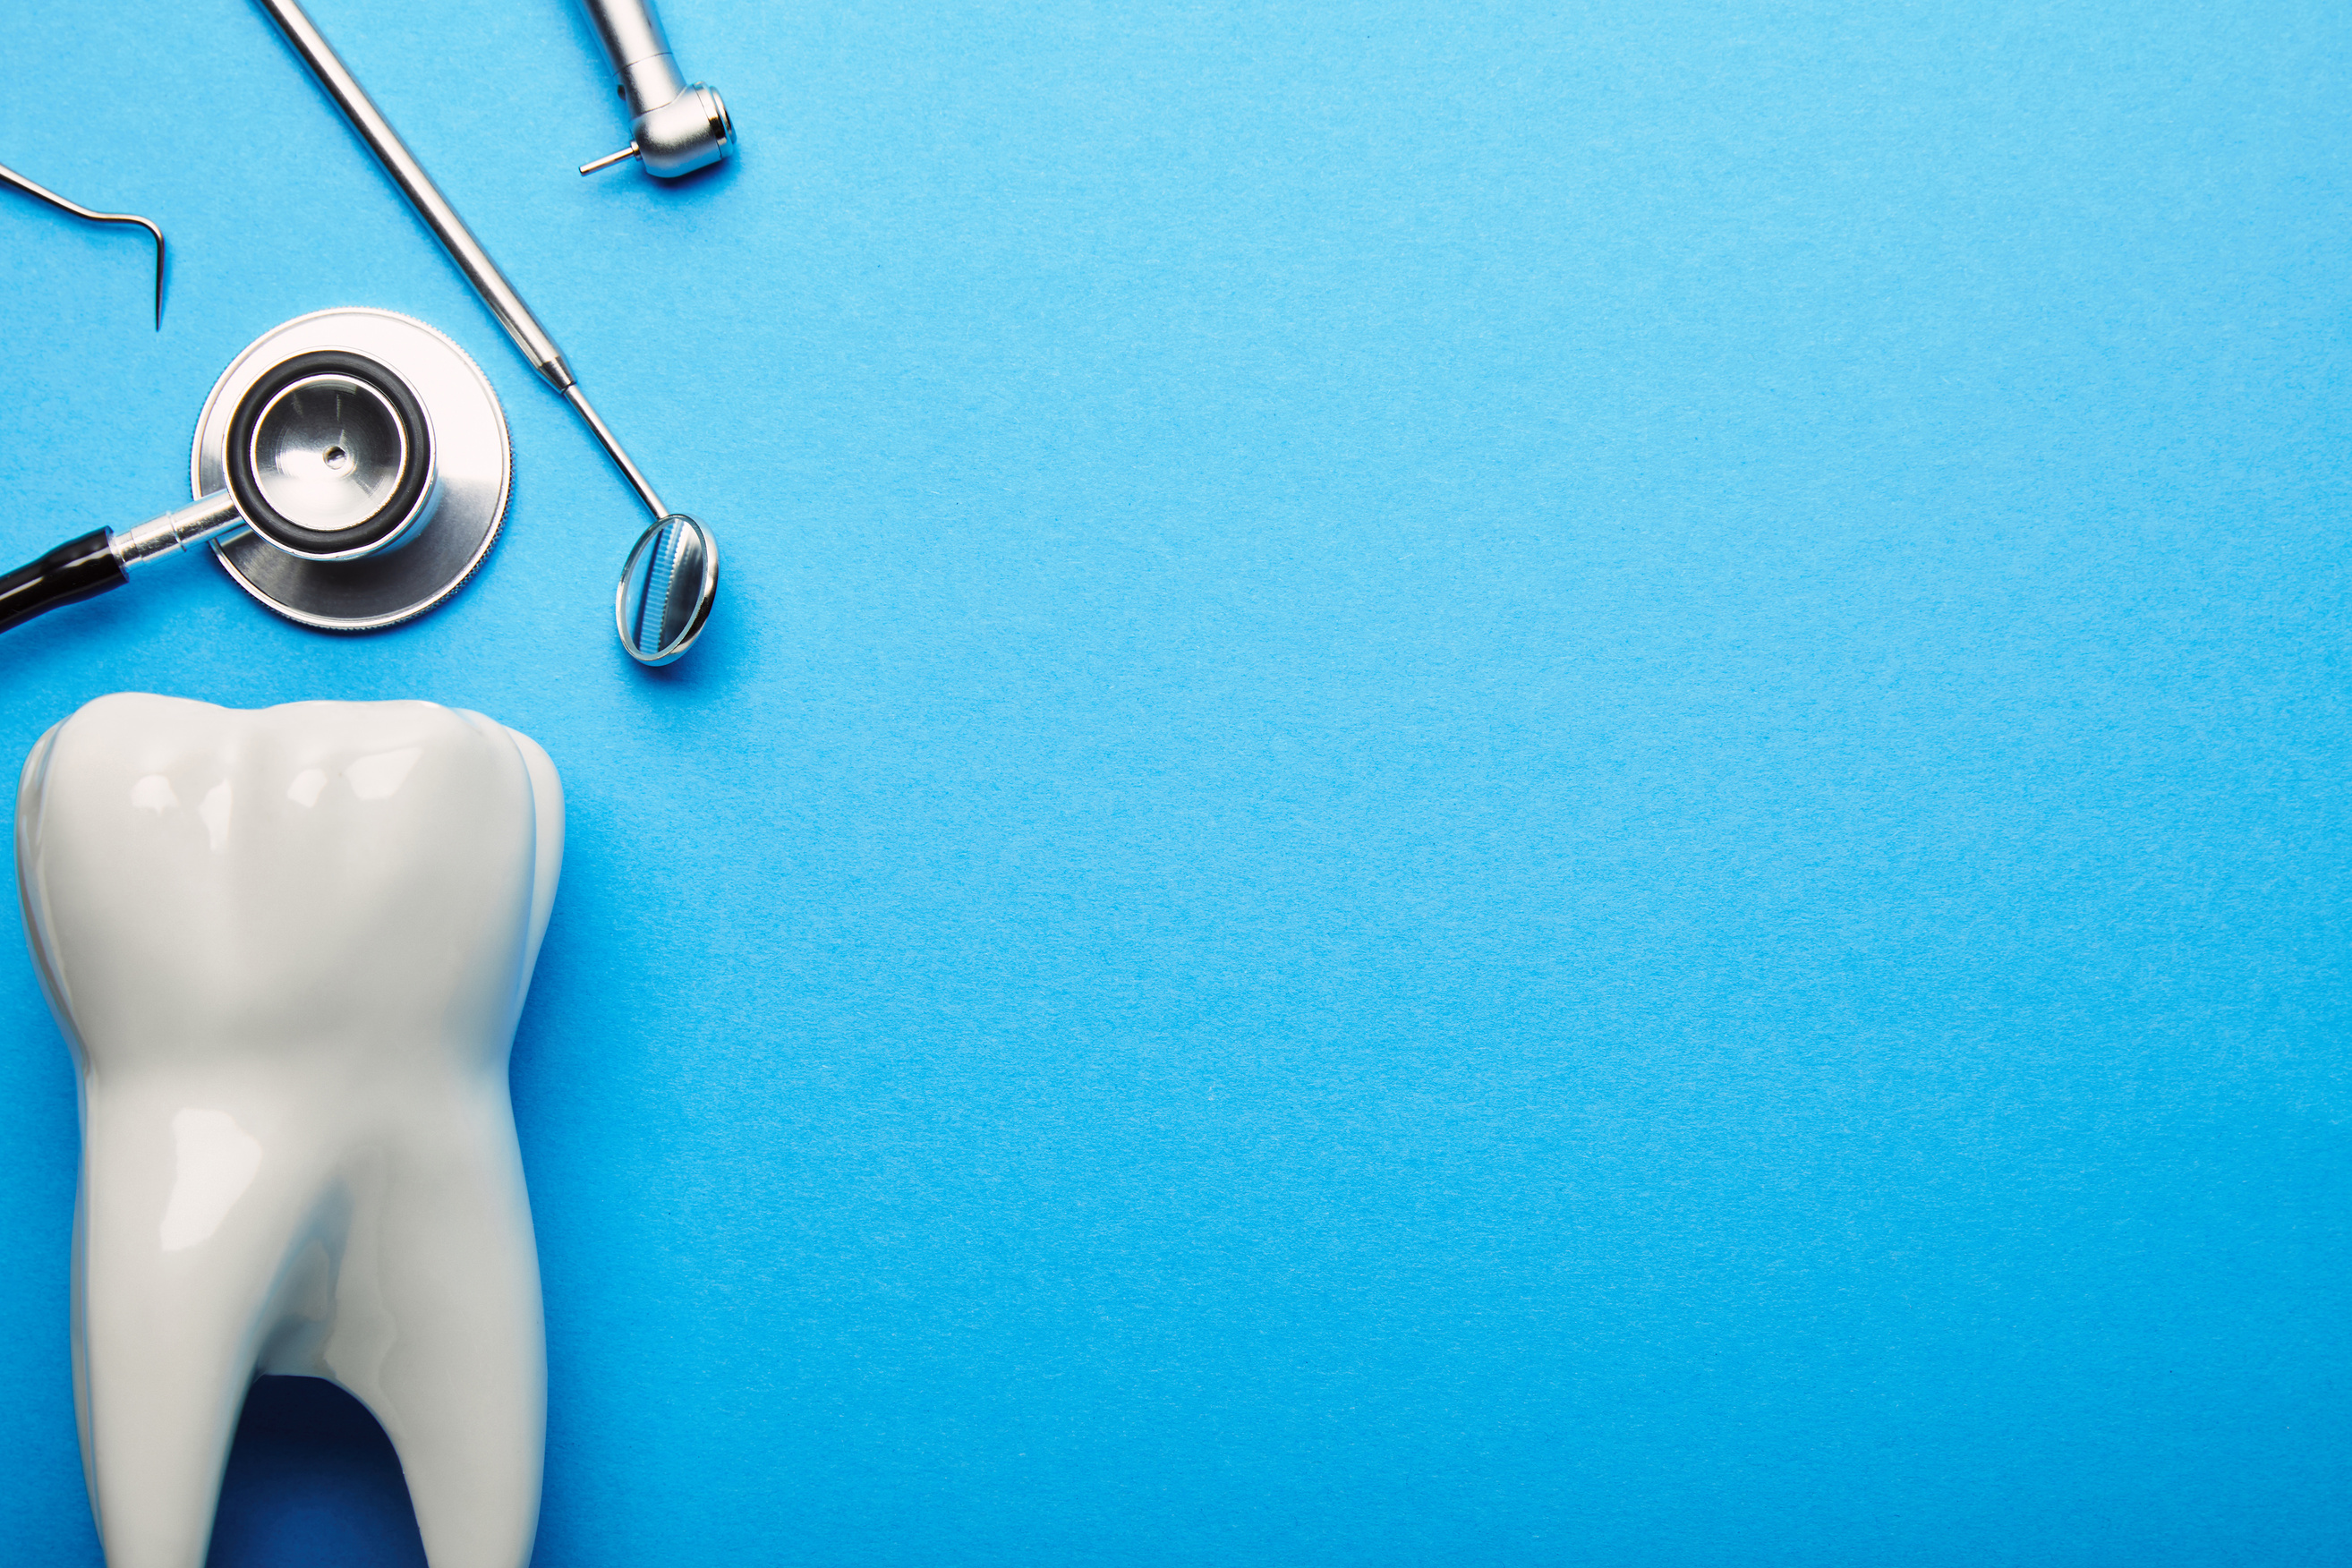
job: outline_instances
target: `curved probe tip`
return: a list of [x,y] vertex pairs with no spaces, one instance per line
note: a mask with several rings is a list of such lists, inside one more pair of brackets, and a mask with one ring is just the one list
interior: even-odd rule
[[165,274],[166,242],[159,226],[142,217],[136,221],[150,231],[155,241],[154,322],[156,331],[160,331],[163,303]]
[[162,230],[152,221],[136,215],[102,213],[89,209],[63,197],[11,169],[0,165],[0,183],[5,183],[85,220],[114,224],[133,224],[146,228],[155,239],[156,253],[154,296],[155,329],[160,331],[164,284],[166,246]]

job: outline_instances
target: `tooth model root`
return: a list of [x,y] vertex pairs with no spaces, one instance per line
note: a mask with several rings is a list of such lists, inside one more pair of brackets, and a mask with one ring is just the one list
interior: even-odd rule
[[110,1568],[203,1568],[229,1440],[252,1377],[277,1372],[333,1380],[374,1413],[399,1455],[431,1568],[522,1568],[536,1532],[544,1428],[544,1352],[536,1255],[506,1080],[507,1052],[561,868],[561,783],[535,744],[486,720],[422,704],[309,704],[245,714],[162,698],[123,696],[94,702],[36,747],[18,798],[18,879],[37,967],[82,1072],[84,1152],[74,1257],[73,1370],[87,1481]]

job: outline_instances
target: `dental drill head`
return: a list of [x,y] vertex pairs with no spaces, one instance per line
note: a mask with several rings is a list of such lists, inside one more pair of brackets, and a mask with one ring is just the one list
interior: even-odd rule
[[422,702],[310,702],[247,712],[173,698],[125,693],[94,700],[40,740],[24,767],[16,822],[19,893],[37,969],[81,1076],[82,1153],[71,1304],[74,1385],[87,1482],[109,1568],[202,1568],[230,1440],[250,1381],[265,1372],[334,1381],[373,1412],[396,1450],[433,1568],[523,1568],[530,1557],[541,1494],[546,1381],[539,1270],[508,1085],[508,1053],[552,902],[562,851],[562,785],[538,745],[485,717]]
[[731,121],[718,91],[702,83],[685,83],[649,0],[583,0],[618,75],[617,92],[633,115],[633,140],[628,147],[580,167],[583,176],[635,156],[656,176],[669,179],[714,164],[730,155],[734,138]]

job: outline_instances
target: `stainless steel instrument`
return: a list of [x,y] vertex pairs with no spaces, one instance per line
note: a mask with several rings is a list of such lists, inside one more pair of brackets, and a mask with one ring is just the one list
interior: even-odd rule
[[316,629],[374,631],[415,618],[446,600],[478,569],[499,534],[511,474],[509,428],[491,386],[468,356],[431,327],[391,311],[347,307],[303,316],[264,333],[225,369],[200,413],[190,464],[194,502],[120,533],[100,527],[0,579],[0,631],[47,611],[124,585],[131,573],[208,542],[235,582],[272,611]]
[[[719,579],[716,541],[698,519],[668,510],[586,398],[559,347],[295,0],[258,0],[334,100],[540,375],[575,408],[654,519],[631,553],[620,593],[625,602],[635,583],[640,602],[648,588],[646,560],[668,559],[674,569],[660,585],[665,598],[660,613],[639,616],[636,626],[616,626],[629,657],[646,665],[667,664],[686,652],[706,626]],[[694,570],[677,570],[690,552]],[[644,627],[663,628],[648,644]]]
[[81,206],[8,168],[0,165],[0,183],[5,183],[85,220],[109,224],[126,224],[143,227],[154,237],[155,248],[154,310],[155,327],[160,331],[165,270],[165,239],[159,226],[149,219],[136,215],[103,213]]
[[617,76],[617,91],[632,115],[633,142],[623,150],[580,166],[583,176],[635,156],[648,172],[662,178],[673,178],[718,163],[730,155],[735,140],[731,121],[719,93],[704,83],[685,83],[650,0],[581,0],[584,9],[595,26]]

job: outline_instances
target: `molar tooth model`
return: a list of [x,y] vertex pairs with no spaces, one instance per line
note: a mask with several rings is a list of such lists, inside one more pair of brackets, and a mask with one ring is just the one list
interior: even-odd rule
[[80,1073],[83,1150],[73,1272],[73,1368],[86,1479],[110,1568],[201,1568],[232,1429],[251,1378],[262,1373],[306,1373],[339,1383],[375,1414],[398,1451],[432,1568],[521,1568],[535,1537],[542,1459],[546,1374],[537,1259],[508,1089],[508,1054],[561,871],[563,811],[557,772],[535,742],[484,717],[421,702],[306,703],[252,711],[127,693],[92,701],[38,742],[24,767],[16,822],[19,889],[36,965]]

